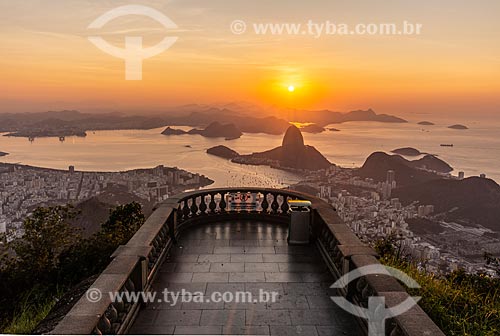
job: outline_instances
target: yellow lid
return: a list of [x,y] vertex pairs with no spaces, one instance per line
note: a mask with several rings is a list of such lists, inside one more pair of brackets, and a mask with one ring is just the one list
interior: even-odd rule
[[306,200],[288,200],[288,204],[291,206],[306,207],[312,206],[311,205],[312,203],[310,201]]

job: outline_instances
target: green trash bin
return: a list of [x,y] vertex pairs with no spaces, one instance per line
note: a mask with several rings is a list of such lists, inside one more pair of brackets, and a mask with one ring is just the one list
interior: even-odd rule
[[288,244],[293,245],[304,245],[309,244],[310,240],[311,211],[311,202],[307,200],[289,200],[288,203],[289,206],[290,218],[288,236]]

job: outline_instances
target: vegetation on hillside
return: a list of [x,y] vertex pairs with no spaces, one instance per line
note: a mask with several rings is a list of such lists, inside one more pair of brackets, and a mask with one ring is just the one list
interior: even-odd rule
[[1,237],[0,282],[0,331],[4,333],[30,333],[49,312],[59,297],[76,284],[85,279],[102,271],[110,261],[110,256],[118,246],[127,242],[145,221],[140,205],[136,202],[116,207],[110,213],[109,219],[101,225],[101,230],[89,238],[82,239],[76,229],[68,223],[79,214],[70,206],[39,207],[24,223],[24,237],[8,241],[6,236]]
[[[420,284],[421,289],[408,289],[410,294],[423,297],[418,303],[422,308],[446,335],[485,336],[500,335],[500,279],[488,277],[484,274],[467,274],[462,270],[458,270],[446,276],[439,276],[425,272],[422,268],[405,256],[403,250],[395,245],[393,240],[390,238],[377,242],[375,248],[381,256],[381,262],[389,266],[397,268],[405,272]],[[490,260],[486,259],[490,264],[495,262],[499,266],[498,260],[489,256]]]

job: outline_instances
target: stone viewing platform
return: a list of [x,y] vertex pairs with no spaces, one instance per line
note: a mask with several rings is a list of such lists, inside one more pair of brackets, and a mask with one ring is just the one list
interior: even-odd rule
[[311,335],[359,335],[361,330],[353,316],[340,309],[329,297],[329,287],[335,280],[324,263],[320,253],[314,245],[304,246],[287,246],[287,226],[246,220],[236,222],[230,221],[191,227],[183,233],[178,245],[172,248],[171,256],[166,259],[153,286],[154,291],[161,292],[166,288],[177,293],[203,293],[203,299],[210,299],[214,292],[232,294],[234,298],[240,293],[252,293],[252,300],[258,301],[260,290],[277,294],[276,301],[260,302],[200,302],[155,303],[145,305],[131,329],[130,334],[196,334]]
[[[84,295],[51,333],[54,334],[181,334],[322,335],[366,335],[368,326],[365,320],[350,314],[333,302],[330,295],[344,297],[359,308],[368,307],[369,297],[380,296],[386,298],[386,305],[394,306],[408,299],[409,295],[396,279],[386,274],[366,275],[351,280],[347,286],[334,290],[329,287],[342,276],[363,266],[380,265],[375,252],[360,241],[338,217],[330,205],[315,197],[287,190],[256,188],[225,188],[204,190],[181,194],[162,202],[129,242],[115,251],[112,261],[90,288],[103,294],[99,300],[91,300]],[[387,336],[444,335],[418,306],[414,306],[410,311],[388,319],[385,326]],[[290,217],[288,200],[307,199],[312,202],[310,209],[310,243],[305,245],[289,245],[287,241]],[[244,302],[236,300],[213,301],[214,293],[235,296],[242,292],[251,294],[254,300]],[[130,300],[125,294],[131,293],[158,294],[154,299]],[[163,298],[165,289],[172,293],[182,294],[183,298],[174,303]],[[198,293],[207,301],[187,300],[186,296]],[[125,295],[123,301],[110,299],[109,292]],[[274,299],[262,299],[262,291],[272,294]]]

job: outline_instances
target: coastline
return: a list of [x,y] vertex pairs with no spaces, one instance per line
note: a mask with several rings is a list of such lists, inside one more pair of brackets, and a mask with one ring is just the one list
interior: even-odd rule
[[[0,137],[0,148],[11,154],[0,158],[0,162],[19,163],[40,167],[47,167],[65,170],[68,165],[73,165],[83,171],[101,171],[108,172],[128,170],[157,165],[176,166],[189,171],[200,172],[208,176],[219,177],[214,180],[226,181],[226,177],[221,177],[224,172],[240,170],[244,174],[246,169],[239,169],[237,164],[224,164],[222,159],[210,157],[205,151],[213,146],[223,144],[244,155],[262,151],[278,146],[281,142],[282,136],[245,133],[241,138],[230,142],[193,135],[169,138],[161,135],[162,128],[148,130],[98,131],[89,133],[86,138],[68,137],[64,143],[55,138],[40,138],[31,143],[26,138]],[[465,133],[446,129],[446,124],[435,125],[430,132],[423,132],[420,126],[412,123],[394,125],[390,124],[354,122],[341,124],[341,132],[325,132],[318,134],[304,133],[305,141],[315,147],[330,161],[342,167],[351,168],[360,167],[368,156],[375,151],[389,152],[395,148],[406,147],[414,147],[424,152],[435,154],[455,168],[453,175],[463,170],[466,176],[478,176],[483,173],[496,181],[500,181],[500,172],[493,168],[500,165],[500,140],[497,136],[500,126],[496,124],[488,125],[476,124]],[[452,142],[456,145],[452,148],[438,146],[445,142]]]

